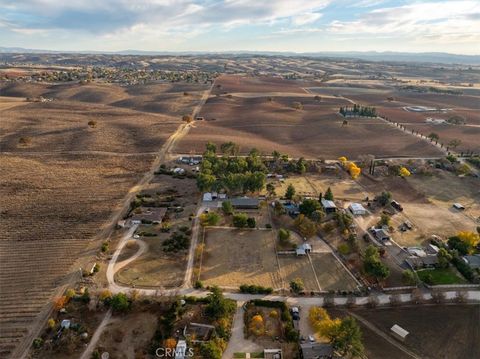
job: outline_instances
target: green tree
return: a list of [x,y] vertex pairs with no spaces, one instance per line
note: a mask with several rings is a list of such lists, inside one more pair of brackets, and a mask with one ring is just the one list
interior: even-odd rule
[[382,213],[381,216],[379,223],[378,221],[378,226],[389,226],[391,221],[391,219],[390,215],[386,214],[387,213]]
[[233,212],[233,207],[230,201],[223,201],[222,204],[222,209],[225,215],[231,215]]
[[232,314],[236,307],[235,303],[228,299],[226,299],[221,291],[217,286],[213,286],[210,293],[207,295],[208,303],[205,309],[207,315],[216,320],[227,317],[228,315]]
[[207,191],[211,190],[214,185],[216,181],[216,177],[210,174],[204,173],[200,173],[197,177],[197,187],[202,191]]
[[307,164],[304,158],[302,157],[298,159],[296,165],[296,172],[302,174],[306,172],[306,166]]
[[229,141],[231,142],[228,142],[221,144],[220,148],[222,152],[222,153],[233,156],[237,155],[239,151],[239,146],[233,142]]
[[461,143],[461,140],[455,139],[453,140],[451,140],[448,144],[448,146],[454,148],[452,149],[456,149]]
[[442,268],[447,268],[449,265],[453,257],[449,252],[448,250],[444,248],[440,248],[437,254],[438,261],[438,265]]
[[304,284],[301,278],[296,278],[290,282],[290,287],[292,291],[292,292],[297,294],[303,291],[304,289]]
[[285,244],[283,245],[289,244],[289,240],[291,235],[289,230],[288,229],[280,228],[278,232],[278,236],[280,243]]
[[266,185],[266,189],[268,193],[268,194],[270,197],[274,197],[276,194],[275,190],[275,186],[271,183],[269,183]]
[[131,302],[129,300],[126,294],[122,293],[118,293],[118,294],[113,295],[109,301],[109,303],[113,310],[119,312],[125,312],[130,309]]
[[247,226],[248,222],[248,216],[244,213],[238,213],[233,215],[233,223],[235,227],[239,228],[243,228]]
[[316,234],[317,230],[317,225],[311,220],[307,217],[306,217],[302,214],[301,214],[295,219],[294,224],[297,229],[304,237],[309,238]]
[[412,270],[408,269],[402,272],[402,280],[404,284],[411,286],[417,285],[418,282],[416,274]]
[[256,221],[254,217],[249,217],[247,220],[247,226],[250,228],[255,228],[256,226]]
[[363,260],[364,261],[363,266],[365,273],[373,277],[378,280],[383,280],[387,278],[390,274],[390,269],[381,262],[378,248],[370,244],[366,249],[364,253]]
[[206,145],[206,151],[215,154],[217,149],[216,145],[211,142],[208,142]]
[[326,192],[324,196],[325,199],[328,200],[333,201],[334,199],[333,193],[330,187],[328,187]]
[[383,191],[380,196],[377,197],[378,202],[383,206],[385,206],[389,203],[391,202],[392,197],[391,193],[387,191]]
[[317,200],[311,199],[306,199],[300,204],[299,209],[300,213],[304,214],[305,215],[310,218],[315,211],[320,209],[321,208],[320,204]]
[[285,196],[287,199],[292,200],[296,192],[296,191],[293,185],[291,184],[289,184],[286,191]]
[[343,357],[351,356],[352,357],[359,357],[363,356],[364,351],[364,347],[362,341],[362,332],[355,319],[349,316],[347,316],[341,320],[341,323],[336,332],[332,341],[332,345],[336,352],[337,352]]

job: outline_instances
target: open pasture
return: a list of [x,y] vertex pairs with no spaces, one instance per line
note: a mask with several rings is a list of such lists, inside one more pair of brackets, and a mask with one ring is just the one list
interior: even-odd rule
[[[207,120],[197,122],[186,137],[179,143],[179,151],[185,153],[203,151],[205,143],[209,141],[219,143],[230,141],[238,143],[241,147],[242,152],[248,152],[253,146],[266,153],[275,150],[295,156],[303,156],[307,158],[318,157],[331,159],[343,155],[354,158],[362,154],[373,154],[379,157],[388,156],[400,156],[439,155],[440,151],[427,143],[411,136],[377,119],[349,119],[347,126],[343,122],[343,117],[337,114],[339,107],[347,105],[348,101],[342,98],[330,97],[317,101],[312,93],[304,97],[292,96],[284,96],[274,97],[265,92],[265,96],[253,97],[244,97],[226,96],[210,97],[200,113]],[[302,102],[303,109],[293,108],[295,102]],[[254,90],[244,89],[250,93]]]
[[250,284],[259,285],[276,289],[281,288],[281,281],[275,254],[273,232],[268,230],[251,230],[206,228],[205,237],[205,248],[201,265],[200,279],[206,285],[217,285],[223,287],[237,288],[242,284]]

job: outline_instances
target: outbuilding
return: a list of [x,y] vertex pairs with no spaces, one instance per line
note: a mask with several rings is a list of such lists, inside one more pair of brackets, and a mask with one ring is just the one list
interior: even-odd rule
[[321,200],[322,207],[324,208],[326,214],[335,213],[337,209],[337,208],[334,202],[330,200],[327,200],[323,198]]
[[212,193],[208,192],[207,192],[203,194],[203,201],[206,202],[211,202],[213,200],[212,195]]
[[231,200],[231,202],[232,206],[236,209],[258,209],[259,207],[259,200],[255,198],[245,197],[238,197]]
[[365,215],[367,212],[365,208],[359,203],[351,203],[349,207],[350,212],[354,215],[357,216]]
[[405,340],[409,332],[398,325],[396,324],[391,327],[391,331],[394,335],[395,336],[401,340]]
[[304,256],[310,253],[312,249],[310,244],[306,243],[302,243],[304,244],[299,245],[296,250],[296,255],[299,256]]

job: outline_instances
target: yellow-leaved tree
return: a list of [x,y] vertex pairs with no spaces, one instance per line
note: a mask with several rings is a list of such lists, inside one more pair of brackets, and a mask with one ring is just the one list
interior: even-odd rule
[[313,306],[309,312],[309,320],[312,326],[319,335],[326,338],[330,340],[334,338],[340,326],[341,322],[339,318],[332,319],[328,314],[325,309],[321,307]]
[[463,242],[468,245],[469,249],[472,250],[480,241],[480,234],[472,232],[467,231],[463,231],[458,233],[457,237]]
[[361,173],[361,169],[354,163],[353,162],[349,162],[348,165],[348,169],[351,176],[354,179],[358,178],[358,177]]
[[402,177],[407,177],[411,175],[410,171],[406,168],[405,167],[401,167],[400,172],[399,170],[399,175]]
[[250,327],[249,325],[250,332],[257,336],[263,335],[265,328],[264,321],[263,317],[259,314],[253,316],[250,322]]

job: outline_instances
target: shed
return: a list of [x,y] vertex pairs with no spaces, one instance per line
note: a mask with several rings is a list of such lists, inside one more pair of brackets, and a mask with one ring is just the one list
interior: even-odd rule
[[392,333],[400,339],[402,340],[406,340],[405,339],[409,333],[409,332],[404,329],[398,325],[396,324],[391,327],[391,329]]
[[365,215],[366,213],[366,209],[359,203],[352,203],[351,205],[350,203],[349,209],[353,215],[359,216],[360,215]]
[[321,202],[322,206],[327,214],[336,212],[337,208],[334,202],[330,200],[327,200],[323,198],[322,197]]
[[306,243],[302,243],[304,244],[299,245],[296,250],[296,255],[298,256],[302,256],[306,255],[311,252],[312,249],[310,244]]
[[379,229],[378,228],[374,229],[374,234],[375,238],[379,240],[384,241],[390,240],[390,236],[383,228]]
[[185,359],[187,350],[187,344],[185,340],[179,340],[175,349],[175,359]]
[[241,209],[258,209],[259,207],[259,200],[255,198],[245,197],[238,197],[231,200],[231,203],[234,208]]
[[282,350],[280,349],[264,349],[264,359],[282,359]]
[[212,195],[210,192],[207,192],[203,194],[203,201],[208,202],[213,200]]

